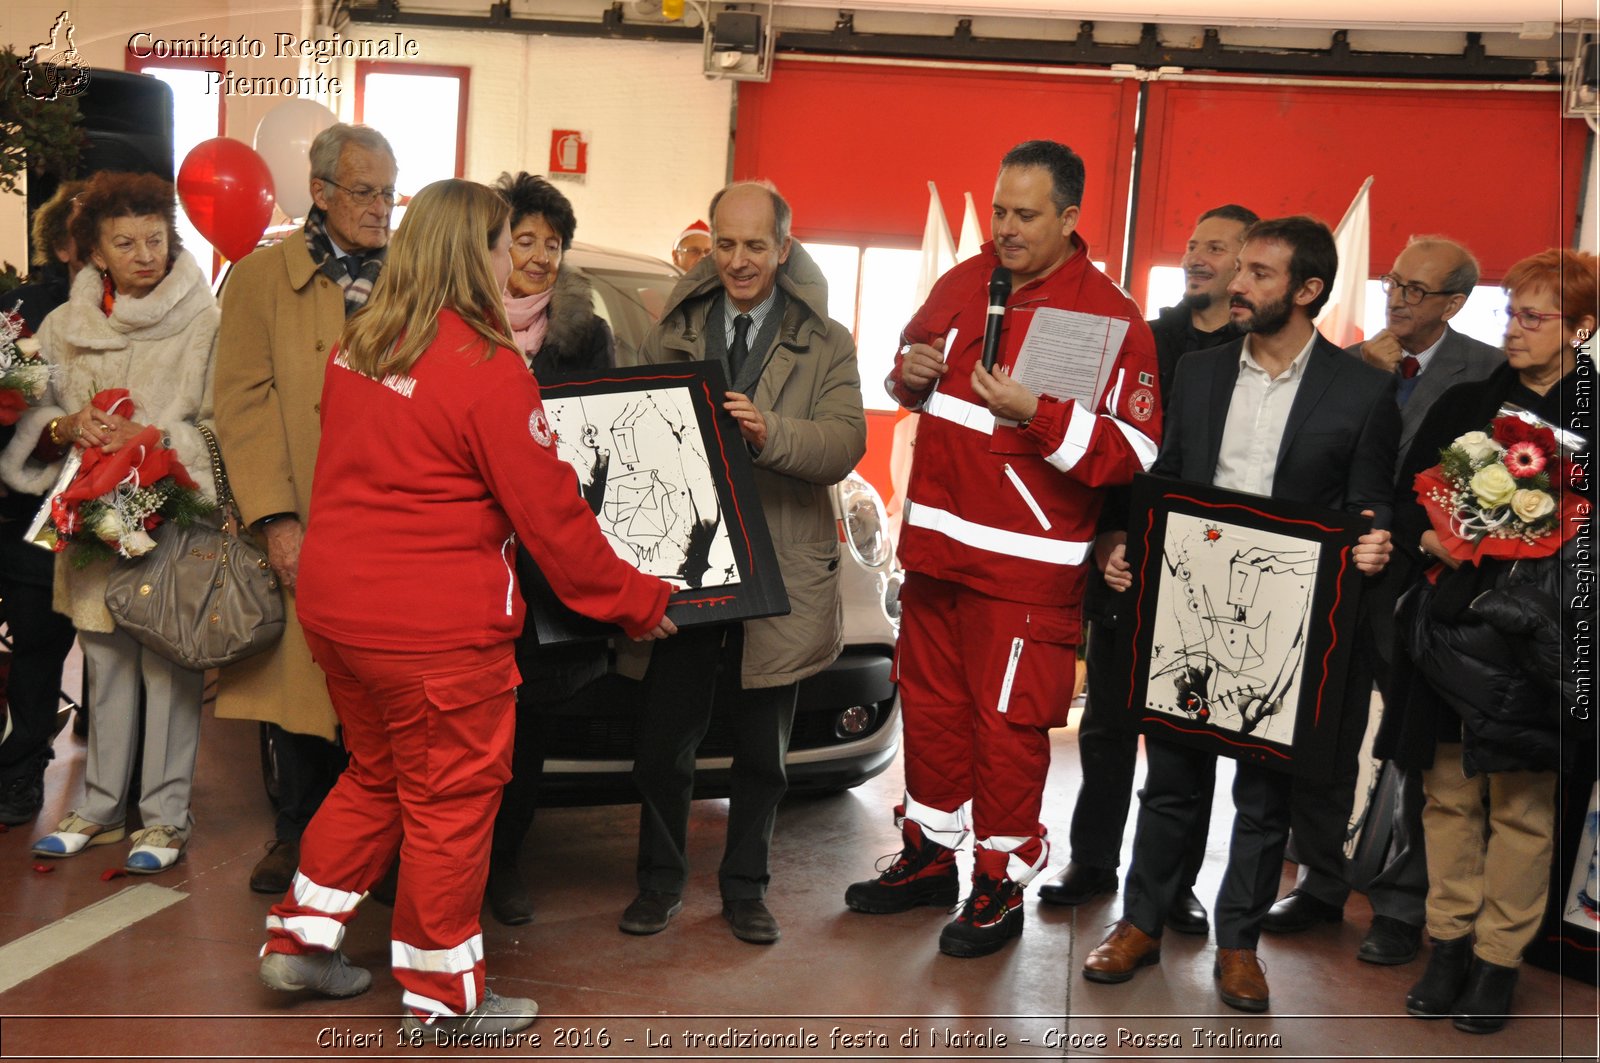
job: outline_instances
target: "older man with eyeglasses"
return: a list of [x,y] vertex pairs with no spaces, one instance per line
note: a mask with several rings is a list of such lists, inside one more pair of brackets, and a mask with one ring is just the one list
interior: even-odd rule
[[[1332,802],[1297,800],[1292,823],[1300,866],[1294,890],[1270,909],[1262,929],[1283,934],[1339,921],[1351,886],[1365,887],[1374,913],[1372,923],[1358,949],[1358,959],[1380,965],[1404,964],[1415,957],[1420,945],[1428,880],[1421,824],[1422,798],[1420,775],[1390,766],[1393,800],[1367,810],[1366,831],[1387,820],[1391,831],[1381,870],[1370,882],[1348,883],[1341,856],[1346,828],[1326,811],[1347,806]],[[1387,297],[1387,327],[1365,342],[1347,348],[1347,352],[1399,377],[1396,400],[1400,407],[1401,435],[1398,456],[1403,458],[1427,412],[1437,398],[1456,384],[1483,379],[1506,361],[1503,351],[1455,331],[1448,323],[1463,307],[1479,279],[1479,264],[1465,247],[1442,236],[1412,237],[1381,281]],[[1387,704],[1394,704],[1390,689],[1394,599],[1413,579],[1404,558],[1397,557],[1379,579],[1370,581],[1366,593],[1385,604],[1371,609],[1362,633],[1363,651],[1374,662],[1376,683]]]
[[275,836],[249,878],[253,891],[282,895],[297,870],[300,835],[346,763],[323,675],[311,657],[296,617],[294,589],[320,434],[320,403],[325,364],[349,316],[364,305],[385,262],[397,172],[393,151],[381,133],[364,126],[337,124],[318,135],[309,149],[308,178],[314,206],[301,227],[277,244],[257,250],[237,263],[223,290],[215,382],[216,431],[243,519],[265,539],[269,560],[284,586],[287,624],[281,642],[271,650],[221,670],[216,708],[219,717],[262,720],[272,733],[280,786]]

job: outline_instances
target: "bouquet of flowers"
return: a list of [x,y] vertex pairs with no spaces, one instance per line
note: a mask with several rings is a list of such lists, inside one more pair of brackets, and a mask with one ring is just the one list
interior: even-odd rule
[[0,425],[13,425],[30,404],[42,397],[50,376],[50,366],[39,356],[36,341],[22,334],[26,331],[21,319],[13,312],[0,314]]
[[1507,405],[1484,430],[1467,432],[1440,451],[1440,464],[1417,474],[1413,485],[1443,546],[1455,559],[1476,563],[1485,558],[1529,559],[1553,556],[1588,513],[1589,501],[1567,488],[1575,471],[1568,452],[1583,444],[1559,440],[1565,434],[1527,411]]
[[[149,532],[166,519],[183,526],[216,508],[199,491],[197,485],[173,451],[161,444],[161,429],[149,425],[133,441],[111,453],[95,447],[83,452],[80,466],[64,489],[49,498],[47,527],[53,534],[52,548],[58,552],[71,549],[75,566],[81,567],[100,559],[118,556],[132,558],[149,552],[157,545]],[[90,401],[99,409],[114,413],[122,404],[132,405],[126,388],[101,391]]]

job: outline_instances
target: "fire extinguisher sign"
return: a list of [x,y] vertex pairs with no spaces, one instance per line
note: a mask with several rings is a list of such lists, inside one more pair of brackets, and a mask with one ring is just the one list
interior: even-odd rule
[[587,173],[587,144],[580,130],[552,130],[549,169],[550,176],[581,176]]

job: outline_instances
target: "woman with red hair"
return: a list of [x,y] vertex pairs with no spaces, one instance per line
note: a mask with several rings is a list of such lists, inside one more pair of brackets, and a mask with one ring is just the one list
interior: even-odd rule
[[[1584,743],[1574,741],[1576,687],[1562,663],[1560,631],[1571,630],[1579,536],[1548,543],[1545,557],[1462,559],[1463,542],[1443,543],[1412,485],[1460,436],[1489,427],[1507,404],[1529,411],[1563,433],[1576,452],[1594,442],[1593,404],[1578,397],[1595,383],[1589,348],[1597,317],[1596,258],[1570,250],[1552,249],[1520,261],[1504,276],[1507,364],[1482,381],[1456,386],[1432,405],[1403,464],[1394,519],[1394,546],[1433,572],[1400,605],[1394,686],[1398,696],[1382,723],[1376,752],[1423,774],[1424,834],[1429,881],[1425,913],[1432,949],[1427,970],[1405,999],[1408,1012],[1420,1018],[1452,1017],[1457,1028],[1483,1034],[1504,1026],[1524,949],[1531,943],[1545,911],[1554,837],[1557,778]],[[1591,522],[1593,483],[1581,465],[1571,477],[1558,466],[1551,485],[1588,496],[1581,510]]]

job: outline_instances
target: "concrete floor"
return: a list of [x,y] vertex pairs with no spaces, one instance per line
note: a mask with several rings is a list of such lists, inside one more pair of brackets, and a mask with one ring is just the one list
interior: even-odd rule
[[[249,892],[247,877],[271,832],[271,812],[260,785],[254,725],[207,717],[196,780],[196,827],[185,859],[171,871],[146,879],[101,877],[121,865],[126,845],[113,845],[62,861],[39,862],[27,847],[81,795],[84,744],[65,731],[49,772],[46,809],[38,824],[0,834],[0,1054],[6,1058],[319,1059],[338,1057],[403,1058],[434,1052],[469,1058],[655,1059],[1056,1059],[1119,1056],[1177,1059],[1596,1059],[1598,999],[1592,986],[1526,967],[1515,997],[1516,1017],[1499,1035],[1475,1036],[1405,1016],[1402,999],[1424,964],[1376,968],[1353,958],[1371,912],[1359,894],[1351,899],[1344,922],[1261,944],[1273,996],[1271,1013],[1252,1017],[1223,1006],[1214,992],[1210,941],[1168,934],[1161,964],[1116,987],[1083,980],[1080,965],[1120,912],[1116,897],[1065,910],[1025,900],[1027,928],[1021,940],[989,958],[957,961],[937,953],[937,934],[949,916],[932,908],[878,918],[845,911],[841,891],[899,845],[888,811],[902,790],[899,766],[847,794],[786,801],[778,821],[769,904],[784,928],[780,944],[758,948],[733,939],[719,913],[715,876],[726,812],[725,801],[698,802],[691,827],[692,878],[684,910],[664,933],[643,939],[618,933],[615,920],[632,896],[636,805],[542,811],[523,856],[538,912],[534,924],[510,930],[484,917],[488,972],[497,993],[536,998],[542,1018],[517,1044],[491,1048],[415,1049],[398,1035],[398,989],[387,968],[389,909],[369,902],[352,924],[344,949],[375,975],[371,992],[351,1000],[296,999],[263,989],[254,973],[264,917],[273,899]],[[1051,876],[1066,862],[1065,832],[1079,782],[1075,729],[1057,731],[1045,815],[1059,839]],[[1210,904],[1220,877],[1231,813],[1225,765],[1200,894]]]

